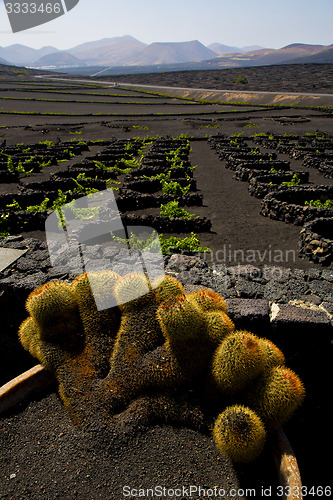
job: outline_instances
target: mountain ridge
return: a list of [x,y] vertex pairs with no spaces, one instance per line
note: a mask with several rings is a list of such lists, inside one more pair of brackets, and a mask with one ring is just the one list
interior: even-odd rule
[[54,53],[60,51],[56,48],[51,46],[42,47],[41,49],[34,49],[30,47],[20,44],[15,44],[5,47],[0,47],[0,57],[8,61],[9,64],[24,65],[29,64],[35,62],[42,57],[49,54]]
[[39,49],[34,49],[20,44],[16,44],[6,47],[0,47],[0,58],[8,64],[30,67],[41,69],[46,68],[58,69],[67,68],[70,64],[74,68],[95,67],[100,70],[121,68],[121,72],[126,72],[126,68],[132,72],[140,71],[142,67],[170,71],[169,66],[179,69],[210,69],[257,66],[277,64],[286,64],[294,62],[332,63],[332,53],[333,45],[315,45],[300,43],[293,43],[278,49],[266,48],[254,46],[240,48],[216,43],[207,46],[196,40],[181,42],[154,42],[148,45],[129,35],[119,37],[105,38],[81,44],[65,50],[60,50],[54,47],[43,47]]
[[134,57],[148,45],[128,35],[122,37],[106,38],[99,41],[85,43],[68,50],[66,51],[83,60],[88,64],[89,63],[112,65],[116,64],[119,65],[125,64],[128,59]]
[[48,66],[53,67],[53,66],[68,67],[79,66],[82,62],[82,61],[70,53],[66,51],[61,51],[43,56],[37,61],[41,64],[44,64],[44,67],[48,65]]
[[126,65],[133,65],[137,66],[176,63],[184,63],[194,61],[201,61],[211,59],[216,57],[216,53],[205,46],[197,40],[185,42],[154,42],[140,52],[136,57],[129,60]]

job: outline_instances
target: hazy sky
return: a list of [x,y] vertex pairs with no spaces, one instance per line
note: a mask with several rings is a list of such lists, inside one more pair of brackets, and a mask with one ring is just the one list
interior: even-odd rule
[[293,42],[328,45],[333,43],[333,0],[258,0],[169,0],[161,2],[155,0],[80,0],[77,6],[65,15],[44,25],[16,34],[12,33],[4,5],[4,0],[0,0],[0,46],[6,46],[18,43],[38,48],[48,45],[52,45],[60,49],[70,48],[81,43],[108,37],[131,35],[147,44],[156,41],[184,41],[196,39],[207,45],[214,42],[240,47],[254,45],[275,48],[279,48]]

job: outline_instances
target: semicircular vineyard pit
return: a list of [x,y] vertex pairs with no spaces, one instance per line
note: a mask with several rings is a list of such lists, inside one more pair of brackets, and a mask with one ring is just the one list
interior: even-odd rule
[[330,218],[319,218],[305,224],[300,233],[299,245],[300,249],[300,254],[314,262],[315,262],[325,265],[333,265],[333,217]]
[[304,223],[319,217],[333,217],[333,186],[299,187],[295,186],[286,191],[276,191],[266,195],[262,202],[261,214],[269,218],[299,225],[303,225]]

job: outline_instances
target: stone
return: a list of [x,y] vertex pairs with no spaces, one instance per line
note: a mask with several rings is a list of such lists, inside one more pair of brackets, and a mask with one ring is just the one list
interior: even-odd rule
[[233,287],[233,282],[231,278],[228,274],[223,274],[222,272],[220,273],[209,273],[211,274],[206,273],[202,273],[202,277],[205,284],[213,289],[219,293],[221,292],[218,290],[227,290]]
[[264,294],[264,287],[262,284],[258,283],[251,282],[244,279],[239,279],[236,283],[235,288],[239,297],[243,298],[256,299],[263,298]]
[[324,300],[331,302],[333,302],[333,284],[325,280],[313,280],[309,285],[312,292],[313,292]]
[[275,280],[271,280],[265,285],[264,290],[264,298],[270,301],[274,302],[287,301],[287,296],[288,290],[287,286]]
[[309,280],[318,279],[319,279],[321,275],[321,271],[315,268],[310,268],[310,269],[306,271],[306,276],[307,276]]
[[222,288],[214,288],[214,291],[221,295],[224,299],[238,298],[237,291],[233,288],[228,288],[230,289],[225,288],[225,289],[221,287]]
[[0,247],[0,272],[6,269],[7,268],[16,261],[20,259],[27,251],[27,249],[24,250],[20,249],[6,248]]
[[273,325],[280,326],[291,324],[295,325],[296,324],[300,327],[306,326],[317,327],[330,325],[330,321],[325,311],[323,311],[318,308],[309,308],[303,305],[303,307],[287,304],[276,304],[272,308],[271,321]]
[[333,282],[333,270],[323,270],[322,273],[322,278],[330,282]]
[[119,248],[118,248],[114,246],[107,246],[102,250],[103,254],[103,257],[106,258],[112,259],[116,256],[117,256],[119,252]]
[[31,258],[27,257],[27,258],[24,257],[17,260],[16,265],[16,270],[29,274],[34,273],[32,272],[37,272],[42,269],[41,268],[39,261],[35,261]]
[[302,281],[305,277],[305,271],[301,269],[294,269],[292,275],[297,279],[301,279]]
[[290,279],[286,284],[288,290],[287,295],[289,299],[293,299],[298,298],[301,294],[305,294],[309,289],[309,285],[305,282],[301,280],[294,279]]
[[[117,272],[116,267],[119,269],[121,268],[124,275],[124,269],[126,275],[129,271],[130,273],[129,268],[127,263],[121,263],[121,261],[117,267],[117,263],[113,266],[110,265],[110,261],[108,259],[104,259],[100,258],[98,259],[95,258],[91,259],[85,259],[85,267],[83,272],[98,272],[104,270],[111,270]],[[131,270],[133,269],[131,266]]]
[[14,295],[17,293],[22,294],[27,296],[28,294],[39,286],[47,282],[48,280],[48,275],[40,271],[32,274],[27,275],[21,274],[17,272],[6,278],[0,279],[0,290],[7,291]]
[[23,235],[15,235],[11,236],[7,236],[5,239],[6,244],[7,243],[21,241],[24,239]]
[[100,258],[102,254],[102,250],[101,245],[93,245],[89,246],[85,246],[84,250],[82,247],[81,249],[85,258],[95,259],[99,259]]
[[248,317],[255,318],[268,319],[270,310],[268,300],[240,299],[227,299],[226,301],[228,308],[228,314],[234,319],[238,319],[242,317]]
[[49,253],[47,250],[43,250],[42,249],[34,251],[32,256],[30,257],[33,258],[35,260],[40,261],[44,261],[48,259],[49,261]]
[[27,244],[26,246],[25,240],[18,241],[14,241],[6,242],[6,239],[5,239],[1,241],[0,247],[2,248],[2,247],[14,249],[19,249],[24,250],[22,249],[27,249]]
[[306,356],[312,359],[314,352],[320,352],[321,356],[328,352],[331,343],[332,335],[332,327],[330,319],[326,311],[321,309],[322,306],[317,306],[299,301],[294,301],[294,304],[281,304],[273,303],[271,306],[271,323],[272,327],[270,339],[281,349],[285,355],[287,362]]
[[289,280],[289,279],[291,275],[291,269],[287,268],[284,268],[276,266],[270,266],[264,268],[263,277],[268,281],[273,280],[279,283],[284,283]]
[[320,308],[326,312],[331,320],[332,324],[333,322],[333,303],[331,302],[322,302]]
[[309,244],[309,246],[311,246],[313,248],[319,247],[321,244],[321,242],[320,241],[316,239],[312,239]]
[[[209,280],[205,282],[203,278],[203,273],[199,270],[195,268],[192,268],[177,274],[176,276],[179,281],[184,285],[187,284],[191,284],[209,286],[210,288],[210,282]],[[175,274],[166,270],[166,274],[170,274],[173,275]]]
[[176,272],[180,272],[187,271],[194,267],[198,269],[203,269],[208,267],[208,263],[199,258],[192,256],[178,254],[173,254],[170,258],[166,270]]
[[228,314],[235,323],[236,328],[249,330],[253,329],[255,333],[260,331],[265,335],[265,331],[269,326],[269,314],[270,312],[268,300],[229,298],[227,298],[226,301],[228,309]]
[[230,275],[236,278],[244,278],[248,279],[259,278],[262,276],[262,271],[258,268],[252,265],[240,265],[236,266],[228,267],[227,270]]
[[24,243],[25,243],[29,250],[30,251],[43,250],[47,249],[47,245],[46,242],[43,242],[34,238],[27,238],[21,242]]
[[311,294],[307,295],[301,295],[299,299],[306,303],[310,303],[315,305],[317,306],[321,304],[322,303],[322,299],[316,295]]
[[56,266],[54,267],[50,267],[47,272],[47,281],[58,280],[66,280],[68,279],[70,275],[68,271],[68,267],[64,266]]

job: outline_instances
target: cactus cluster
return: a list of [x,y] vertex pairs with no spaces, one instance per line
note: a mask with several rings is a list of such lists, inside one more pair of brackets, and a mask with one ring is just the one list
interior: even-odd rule
[[[270,340],[261,338],[247,331],[236,331],[232,320],[228,317],[226,303],[222,297],[210,290],[200,290],[186,294],[184,288],[175,278],[167,276],[150,283],[144,274],[132,273],[122,277],[111,271],[79,275],[71,284],[57,281],[41,286],[28,297],[26,307],[30,317],[21,324],[19,335],[22,345],[49,370],[53,372],[58,380],[60,396],[76,423],[82,424],[98,415],[109,426],[121,425],[122,430],[130,422],[139,421],[147,423],[158,420],[169,422],[181,422],[198,427],[205,426],[211,428],[217,447],[234,461],[245,462],[256,459],[264,447],[266,432],[283,424],[291,415],[304,398],[304,386],[294,372],[284,366],[285,361],[282,352]],[[119,305],[100,311],[95,306],[102,298]],[[192,406],[189,397],[193,392],[195,400]]]
[[298,376],[290,369],[286,367],[283,353],[270,340],[258,337],[246,331],[238,331],[231,333],[219,346],[213,355],[211,378],[219,394],[227,396],[234,404],[225,409],[218,417],[215,422],[213,433],[218,448],[229,455],[232,459],[238,462],[246,462],[254,460],[262,451],[265,440],[266,430],[276,429],[287,421],[303,400],[305,395],[304,387]]

